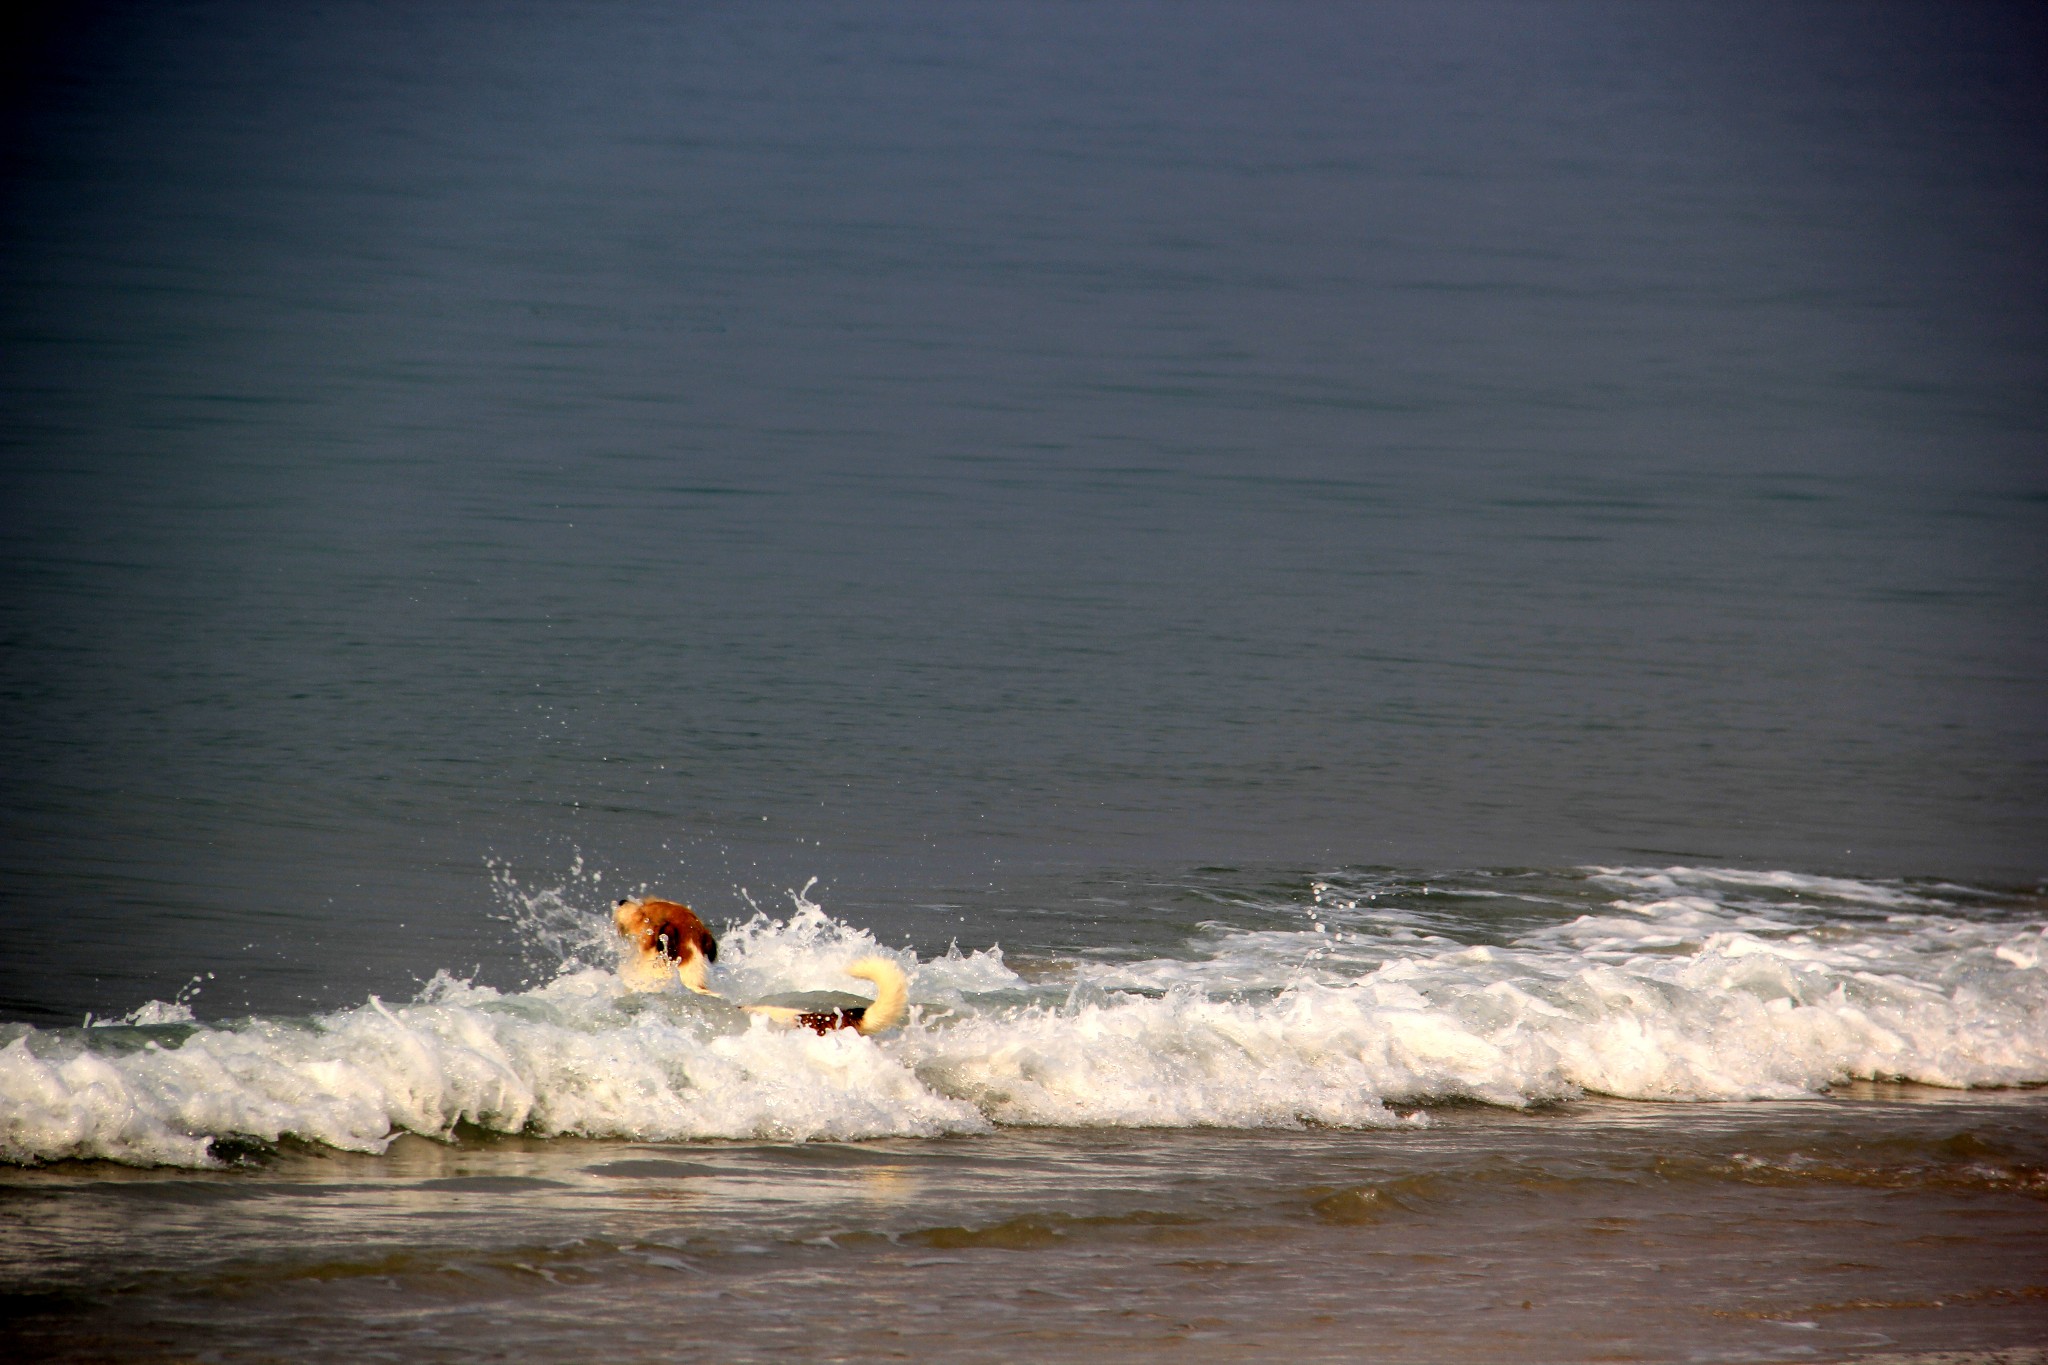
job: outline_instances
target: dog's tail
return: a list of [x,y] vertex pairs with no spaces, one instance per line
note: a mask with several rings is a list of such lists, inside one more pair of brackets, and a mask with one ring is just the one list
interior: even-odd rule
[[856,961],[845,969],[848,975],[872,982],[878,988],[875,1002],[864,1010],[856,1031],[866,1037],[894,1027],[901,1023],[907,1011],[907,979],[901,967],[889,958],[871,957]]

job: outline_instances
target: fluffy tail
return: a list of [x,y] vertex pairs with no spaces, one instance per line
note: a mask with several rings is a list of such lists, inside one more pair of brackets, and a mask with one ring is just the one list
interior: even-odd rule
[[873,957],[856,961],[845,969],[848,975],[869,981],[877,987],[875,1002],[866,1008],[856,1030],[863,1036],[872,1035],[894,1027],[901,1023],[907,1011],[907,979],[899,964],[887,958]]

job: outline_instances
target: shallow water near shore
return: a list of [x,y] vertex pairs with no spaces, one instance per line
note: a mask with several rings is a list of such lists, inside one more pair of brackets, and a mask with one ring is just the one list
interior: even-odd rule
[[615,1359],[1144,1358],[1238,1359],[1281,1352],[1308,1359],[1836,1360],[1883,1352],[1995,1348],[2044,1339],[2048,1305],[2036,1257],[2048,1208],[2048,1096],[1860,1086],[1818,1100],[1699,1108],[1580,1100],[1521,1115],[1472,1106],[1431,1109],[1428,1127],[1391,1132],[1038,1131],[850,1144],[608,1143],[463,1134],[445,1143],[407,1137],[379,1158],[293,1148],[228,1172],[109,1172],[64,1166],[0,1175],[13,1338],[34,1358],[434,1360],[516,1355],[569,1359],[600,1334]]

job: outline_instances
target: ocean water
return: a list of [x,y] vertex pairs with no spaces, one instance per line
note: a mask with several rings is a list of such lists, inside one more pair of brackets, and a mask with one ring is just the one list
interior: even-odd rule
[[[1278,881],[1222,871],[1146,888],[1153,912],[1116,915],[1131,941],[1082,950],[895,952],[911,978],[910,1022],[879,1039],[784,1029],[681,990],[627,991],[614,938],[570,889],[500,885],[523,935],[561,955],[544,983],[511,993],[442,974],[415,996],[316,1014],[201,1021],[187,1001],[158,1001],[83,1027],[0,1026],[0,1214],[10,1231],[0,1255],[20,1350],[49,1358],[164,1357],[460,1359],[514,1350],[570,1360],[594,1348],[629,1359],[926,1354],[973,1360],[1178,1352],[1218,1360],[1285,1349],[1317,1358],[1791,1359],[2039,1343],[2048,1321],[2039,1268],[2048,1172],[2048,926],[2040,899],[1965,887],[1673,866],[1413,877],[1373,869]],[[888,946],[803,897],[723,929],[717,984],[736,999],[842,982],[841,967]]]
[[[2048,28],[2028,6],[1741,4],[264,6],[228,1],[41,14],[11,30],[0,190],[0,1337],[22,1358],[1143,1358],[1795,1360],[2037,1348],[2048,1339],[2048,696]],[[688,900],[719,933],[725,995],[839,987],[854,956],[888,953],[911,978],[911,1020],[879,1039],[778,1032],[683,992],[626,992],[606,907],[643,891]]]

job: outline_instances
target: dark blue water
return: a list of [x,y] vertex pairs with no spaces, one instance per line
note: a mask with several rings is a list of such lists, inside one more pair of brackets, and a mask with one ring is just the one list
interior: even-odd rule
[[934,949],[1011,937],[1006,916],[1201,866],[1442,868],[1674,861],[2034,885],[2048,827],[2048,250],[2048,108],[2039,15],[2000,5],[397,6],[105,5],[20,31],[0,193],[0,917],[0,1014],[45,1022],[126,1009],[208,971],[201,1013],[357,1000],[449,968],[515,972],[486,860],[536,885],[587,868],[729,913],[814,875],[836,912]]

